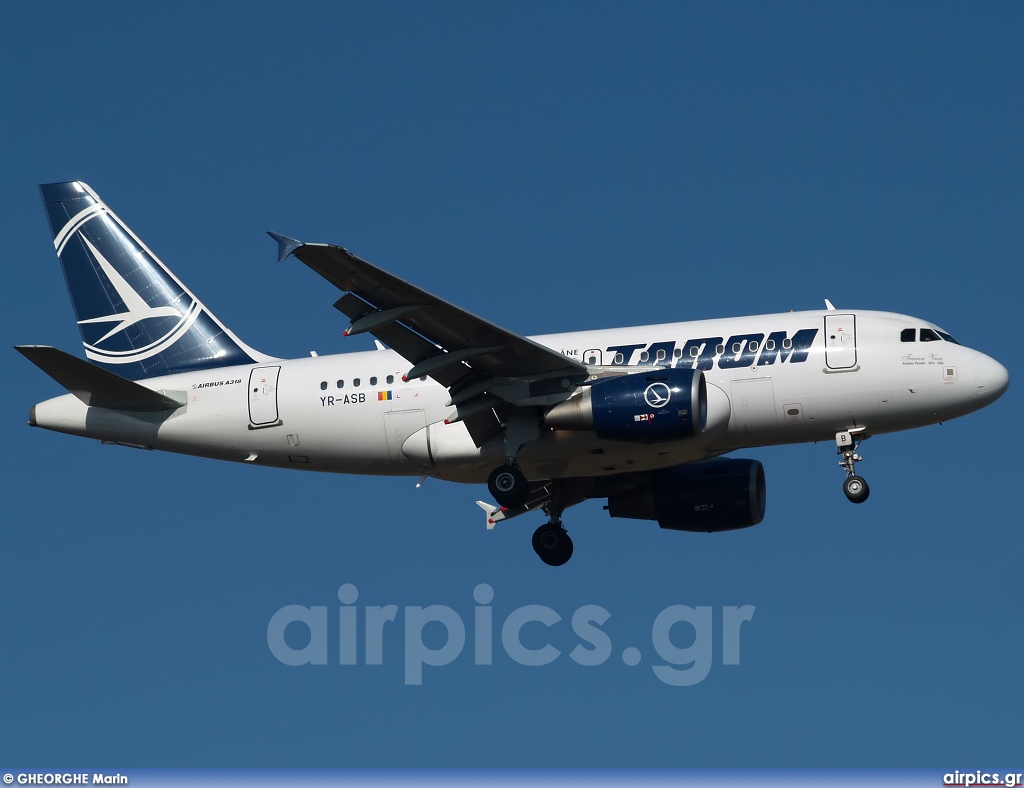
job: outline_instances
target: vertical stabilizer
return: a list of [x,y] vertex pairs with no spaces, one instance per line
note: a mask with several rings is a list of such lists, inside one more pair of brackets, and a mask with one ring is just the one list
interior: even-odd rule
[[89,187],[80,181],[39,186],[73,304],[87,357],[95,363],[130,380],[200,369],[242,365],[269,360],[242,343],[203,305]]

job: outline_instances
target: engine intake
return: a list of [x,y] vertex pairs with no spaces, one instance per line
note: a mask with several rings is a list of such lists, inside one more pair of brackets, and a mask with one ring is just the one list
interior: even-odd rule
[[661,528],[688,531],[712,532],[738,529],[756,525],[763,520],[766,504],[766,482],[762,464],[758,460],[735,459],[716,459],[659,470],[651,473],[646,483],[627,492],[608,496],[608,510],[611,517],[657,520]]
[[584,389],[577,395],[555,406],[546,414],[544,422],[547,427],[570,430],[593,430],[600,439],[649,443],[678,440],[702,434],[707,426],[708,413],[707,384],[702,370],[658,369],[601,380]]

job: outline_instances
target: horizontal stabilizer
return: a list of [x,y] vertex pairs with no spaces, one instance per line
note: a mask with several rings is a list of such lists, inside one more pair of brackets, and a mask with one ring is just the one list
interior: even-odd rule
[[141,412],[154,412],[177,409],[185,404],[185,397],[183,393],[180,401],[124,378],[56,348],[47,346],[14,346],[20,353],[88,406],[118,410]]

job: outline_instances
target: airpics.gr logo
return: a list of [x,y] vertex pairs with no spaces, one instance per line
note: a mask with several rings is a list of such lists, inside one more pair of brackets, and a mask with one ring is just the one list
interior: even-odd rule
[[[117,241],[120,236],[128,231],[117,223],[103,205],[96,205],[70,220],[54,239],[59,256],[63,254],[69,240],[77,234],[98,269],[96,277],[105,277],[124,305],[125,310],[77,321],[83,328],[83,343],[87,357],[92,360],[113,364],[125,364],[138,362],[159,354],[177,342],[193,325],[202,311],[202,305],[195,299],[184,293],[174,300],[179,303],[150,306],[85,233],[85,227],[92,222],[99,222],[103,225],[94,235]],[[139,324],[143,331],[137,333],[147,336],[144,345],[127,348],[124,333]],[[156,263],[146,258],[146,251],[133,251],[134,263],[144,268]],[[97,326],[95,338],[86,329],[92,326]]]
[[[467,618],[448,605],[404,606],[401,625],[396,622],[401,608],[394,604],[357,606],[358,588],[346,582],[336,592],[341,607],[333,614],[327,606],[286,605],[275,612],[268,623],[266,634],[269,651],[281,664],[295,667],[310,665],[369,666],[385,664],[386,645],[404,633],[404,680],[407,685],[422,685],[425,666],[440,667],[456,663],[471,640],[473,660],[461,659],[461,665],[488,666],[495,664],[495,644],[499,643],[507,659],[525,667],[542,667],[560,660],[565,664],[564,649],[570,662],[585,667],[604,665],[617,652],[626,667],[638,667],[647,656],[652,674],[665,684],[678,687],[697,685],[709,675],[714,659],[715,629],[721,634],[721,665],[740,665],[740,627],[754,618],[754,605],[722,606],[717,617],[712,606],[669,605],[655,615],[650,630],[650,642],[614,649],[610,630],[603,629],[613,615],[601,605],[580,605],[565,622],[560,614],[546,605],[528,604],[500,614],[492,605],[495,590],[484,582],[473,589],[474,610]],[[622,620],[636,621],[636,615]],[[442,643],[439,628],[445,632]],[[680,648],[677,642],[691,644]]]

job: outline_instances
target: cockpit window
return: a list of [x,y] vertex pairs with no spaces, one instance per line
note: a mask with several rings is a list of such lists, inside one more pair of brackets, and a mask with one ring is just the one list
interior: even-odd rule
[[959,345],[961,344],[953,337],[949,334],[942,331],[938,331],[939,335],[946,341]]
[[914,342],[916,338],[916,330],[912,328],[908,328],[901,331],[900,338],[901,342]]
[[922,342],[941,341],[941,338],[936,331],[929,328],[922,328],[920,331],[920,341]]

